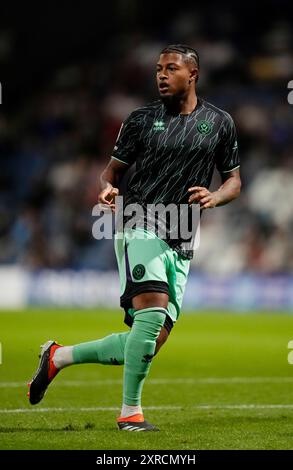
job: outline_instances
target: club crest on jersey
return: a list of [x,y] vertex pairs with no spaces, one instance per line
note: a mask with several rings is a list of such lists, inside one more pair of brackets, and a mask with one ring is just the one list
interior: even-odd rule
[[202,134],[207,135],[211,133],[212,129],[212,125],[209,121],[203,120],[202,120],[197,123],[197,130]]
[[154,123],[153,128],[154,131],[161,131],[165,130],[165,124],[164,122],[160,120],[156,120]]

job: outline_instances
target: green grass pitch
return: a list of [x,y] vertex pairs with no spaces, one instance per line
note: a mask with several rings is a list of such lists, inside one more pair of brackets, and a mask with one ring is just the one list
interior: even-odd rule
[[41,403],[33,407],[28,404],[26,382],[30,379],[38,363],[39,345],[49,339],[54,339],[64,344],[73,344],[98,338],[114,332],[125,330],[122,311],[90,310],[63,310],[33,309],[20,312],[0,312],[0,341],[2,345],[2,364],[0,368],[0,449],[140,449],[178,449],[293,449],[293,366],[288,364],[288,342],[293,339],[293,316],[282,313],[229,314],[217,312],[183,313],[169,339],[153,362],[150,374],[144,385],[143,400],[146,419],[160,427],[161,433],[129,433],[116,430],[115,418],[118,414],[122,395],[122,366],[75,365],[62,371],[51,385]]

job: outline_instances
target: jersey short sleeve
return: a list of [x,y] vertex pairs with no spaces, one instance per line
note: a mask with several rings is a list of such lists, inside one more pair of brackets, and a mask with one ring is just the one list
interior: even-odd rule
[[111,158],[115,159],[119,161],[128,165],[132,165],[135,161],[137,157],[138,152],[139,132],[139,121],[136,116],[135,112],[132,112],[126,119],[122,124],[120,128],[114,148]]
[[219,143],[216,150],[216,167],[220,173],[226,173],[238,168],[240,165],[240,161],[238,151],[237,135],[235,125],[233,120],[231,116],[227,113],[225,113],[223,123],[221,128],[219,132]]

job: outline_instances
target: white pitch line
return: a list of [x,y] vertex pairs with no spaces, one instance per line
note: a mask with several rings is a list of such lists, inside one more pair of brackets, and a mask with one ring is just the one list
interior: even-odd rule
[[[49,408],[35,408],[33,409],[29,408],[7,409],[0,409],[0,413],[32,413],[55,412],[83,412],[104,411],[117,411],[121,409],[118,407],[83,407],[77,408],[73,407],[69,408],[55,407],[51,407]],[[182,406],[175,406],[169,405],[171,406],[152,406],[144,407],[144,409],[149,410],[177,410],[182,408]]]
[[[293,409],[293,404],[234,404],[212,405],[198,404],[200,405],[187,405],[186,407],[177,405],[178,406],[145,406],[143,410],[154,410],[158,411],[163,410],[165,411],[170,410],[183,410],[184,408],[188,409],[209,410],[246,410],[269,409]],[[8,409],[0,409],[0,414],[38,413],[57,412],[84,412],[107,411],[118,411],[120,407],[84,407],[76,408],[72,407],[67,408],[57,407],[52,407],[48,408],[36,408],[32,409],[28,408]]]
[[[168,384],[193,384],[197,385],[206,384],[235,384],[280,383],[293,383],[293,377],[276,377],[214,377],[192,378],[158,378],[148,379],[147,384],[163,385]],[[67,380],[54,382],[54,386],[75,387],[101,386],[108,385],[118,385],[122,384],[122,379],[104,379],[90,380],[90,381],[86,380]],[[21,388],[27,384],[24,382],[12,382],[0,382],[0,388]]]

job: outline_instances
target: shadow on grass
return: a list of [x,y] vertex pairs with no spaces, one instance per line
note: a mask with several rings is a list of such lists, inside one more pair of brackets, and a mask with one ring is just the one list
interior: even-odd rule
[[0,434],[3,433],[7,433],[28,432],[62,432],[67,431],[72,432],[79,432],[83,431],[92,430],[96,428],[95,424],[91,423],[87,423],[83,426],[74,426],[70,423],[62,427],[56,428],[40,428],[22,427],[16,426],[18,427],[0,427]]

